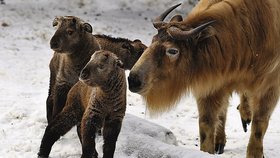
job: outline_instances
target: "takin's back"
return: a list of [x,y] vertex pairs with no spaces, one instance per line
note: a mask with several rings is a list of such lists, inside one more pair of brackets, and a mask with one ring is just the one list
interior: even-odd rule
[[[228,86],[238,90],[242,90],[242,87],[247,86],[246,89],[250,89],[258,87],[262,88],[278,81],[280,70],[280,1],[278,0],[270,0],[266,1],[260,0],[219,0],[213,1],[205,0],[201,0],[184,21],[187,25],[196,26],[204,22],[211,20],[215,20],[213,28],[208,29],[213,31],[215,35],[211,39],[207,41],[207,48],[201,48],[198,57],[199,67],[198,69],[204,71],[201,72],[213,77],[213,80],[208,81],[218,84],[222,82],[229,82]],[[224,75],[228,81],[220,81],[225,79]],[[221,79],[216,80],[221,75]],[[207,51],[207,53],[203,53],[203,51]],[[208,85],[212,84],[206,83]]]

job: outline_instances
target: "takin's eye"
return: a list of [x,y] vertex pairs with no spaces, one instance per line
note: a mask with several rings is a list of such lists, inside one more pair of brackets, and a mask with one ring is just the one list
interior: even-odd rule
[[99,72],[104,70],[105,66],[103,64],[99,64],[97,68],[97,69]]
[[178,59],[179,55],[180,54],[178,49],[176,48],[167,48],[166,50],[166,54],[170,60],[172,62]]
[[70,36],[75,32],[72,30],[67,30],[67,34]]

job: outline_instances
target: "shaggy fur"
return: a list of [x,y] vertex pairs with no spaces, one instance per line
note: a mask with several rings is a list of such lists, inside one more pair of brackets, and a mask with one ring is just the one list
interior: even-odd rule
[[73,126],[77,125],[78,132],[82,147],[82,158],[97,158],[98,155],[95,149],[95,134],[99,129],[103,128],[103,136],[104,140],[103,151],[103,158],[113,158],[116,142],[121,128],[122,120],[125,114],[126,106],[126,85],[125,74],[122,62],[117,59],[116,55],[108,51],[101,50],[95,53],[92,58],[82,71],[80,78],[81,81],[77,82],[71,89],[68,95],[66,105],[61,113],[59,113],[55,119],[47,126],[41,143],[40,150],[38,154],[41,158],[49,156],[52,146],[58,139],[69,131]]
[[[200,144],[200,150],[212,153],[225,144],[224,124],[225,124],[228,100],[232,92],[236,91],[244,96],[248,101],[249,109],[252,114],[252,122],[251,135],[247,150],[247,158],[263,158],[263,138],[265,134],[271,114],[278,100],[279,95],[280,55],[280,24],[279,20],[280,16],[280,2],[276,0],[211,0],[201,0],[188,16],[183,21],[177,20],[164,23],[158,28],[158,34],[154,36],[152,44],[147,49],[136,63],[132,69],[129,76],[129,87],[131,91],[136,92],[142,95],[146,101],[149,109],[152,113],[156,113],[169,110],[179,100],[182,95],[191,91],[196,98],[199,112]],[[184,37],[182,32],[191,31],[211,21],[206,28]],[[177,32],[173,33],[176,27]]]

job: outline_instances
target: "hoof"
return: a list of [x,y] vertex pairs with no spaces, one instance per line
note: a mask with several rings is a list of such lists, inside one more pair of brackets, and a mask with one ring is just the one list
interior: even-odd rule
[[216,144],[215,146],[215,150],[216,154],[223,154],[224,152],[224,150],[225,144]]
[[48,158],[48,156],[44,156],[38,155],[38,157],[36,158]]
[[48,158],[49,156],[47,154],[47,156],[39,152],[38,153],[37,155],[39,156],[36,158]]
[[244,132],[247,132],[247,125],[249,125],[251,121],[250,119],[245,120],[241,118],[243,128]]
[[97,134],[98,136],[102,136],[102,130],[100,129],[98,129]]

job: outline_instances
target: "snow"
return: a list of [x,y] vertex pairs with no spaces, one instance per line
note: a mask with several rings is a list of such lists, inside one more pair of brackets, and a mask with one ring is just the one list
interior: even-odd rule
[[[52,56],[52,51],[49,47],[49,41],[54,32],[51,24],[55,16],[62,15],[75,15],[92,24],[95,33],[101,33],[133,39],[139,39],[148,45],[156,31],[152,26],[151,19],[158,15],[168,7],[182,1],[174,0],[144,0],[140,1],[134,0],[108,0],[104,1],[98,0],[78,0],[72,1],[62,0],[58,1],[54,0],[6,0],[6,5],[0,5],[0,94],[0,158],[14,158],[21,157],[25,158],[36,157],[45,128],[47,124],[46,117],[45,103],[48,91],[49,73],[48,64]],[[150,117],[140,96],[128,91],[128,100],[127,112],[117,144],[115,158],[194,158],[227,157],[240,158],[245,157],[247,144],[251,132],[244,133],[236,106],[240,103],[238,97],[235,93],[231,98],[226,127],[227,141],[224,155],[212,155],[199,151],[198,116],[195,99],[191,95],[183,98],[176,108],[157,117]],[[50,156],[54,158],[65,157],[81,157],[81,146],[76,133],[76,129],[74,128],[54,144]],[[279,157],[280,151],[280,132],[279,121],[280,109],[278,105],[271,118],[269,127],[266,133],[264,141],[264,148],[265,156],[269,158]],[[171,14],[186,14],[191,8],[188,1],[184,1],[182,6]],[[101,157],[102,138],[97,139],[97,149]]]

